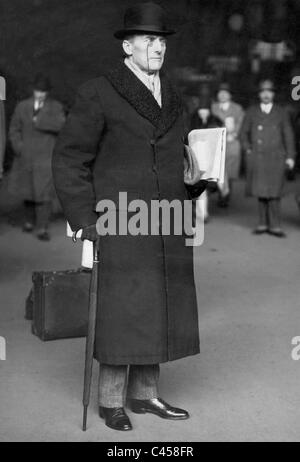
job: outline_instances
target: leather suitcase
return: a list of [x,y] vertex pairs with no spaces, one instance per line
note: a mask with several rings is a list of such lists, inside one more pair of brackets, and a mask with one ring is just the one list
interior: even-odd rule
[[83,337],[87,335],[88,313],[89,290],[91,275],[91,271],[83,269],[78,270],[47,272],[34,272],[32,277],[33,283],[33,310],[32,333],[44,341]]

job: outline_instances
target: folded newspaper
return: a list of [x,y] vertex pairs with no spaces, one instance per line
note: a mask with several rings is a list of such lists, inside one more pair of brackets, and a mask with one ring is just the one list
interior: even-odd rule
[[186,183],[195,182],[201,180],[215,181],[221,184],[224,182],[225,168],[226,142],[226,128],[212,128],[210,129],[197,129],[190,132],[188,136],[188,146],[186,146],[186,155],[188,158],[189,167],[188,171],[185,171],[185,179]]

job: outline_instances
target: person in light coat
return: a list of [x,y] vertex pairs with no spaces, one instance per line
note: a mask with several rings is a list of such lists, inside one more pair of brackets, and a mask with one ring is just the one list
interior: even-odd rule
[[239,138],[241,128],[244,116],[244,111],[242,107],[232,100],[232,92],[229,85],[226,83],[222,83],[219,87],[217,94],[217,102],[214,102],[212,106],[212,113],[222,121],[227,130],[226,156],[225,173],[225,180],[223,185],[219,185],[220,191],[220,198],[219,205],[222,207],[228,207],[229,202],[234,180],[238,179],[240,170],[241,160],[241,144]]

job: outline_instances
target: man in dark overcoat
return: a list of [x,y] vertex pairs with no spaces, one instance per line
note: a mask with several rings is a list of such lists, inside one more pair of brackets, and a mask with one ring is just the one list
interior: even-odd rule
[[275,87],[272,81],[266,80],[260,83],[259,88],[260,103],[251,107],[247,111],[242,129],[241,136],[243,146],[247,154],[248,194],[258,198],[259,208],[259,223],[253,233],[258,234],[268,233],[277,237],[286,237],[281,227],[280,212],[280,201],[283,190],[286,169],[294,169],[295,143],[293,131],[288,115],[284,108],[274,103]]
[[[82,86],[56,146],[53,162],[53,170],[56,188],[67,218],[74,232],[83,229],[82,239],[97,240],[97,217],[96,206],[99,201],[108,199],[117,204],[118,212],[126,217],[128,205],[119,203],[119,192],[126,192],[129,200],[142,199],[148,206],[154,200],[183,201],[189,198],[183,179],[184,135],[181,104],[177,94],[167,77],[160,73],[166,50],[166,37],[174,32],[167,28],[165,11],[159,6],[151,2],[129,8],[125,14],[124,29],[115,33],[115,37],[122,41],[126,58],[105,75],[88,82]],[[100,260],[98,306],[95,348],[95,358],[100,362],[99,387],[99,413],[109,427],[119,430],[129,430],[133,427],[124,409],[126,395],[128,407],[135,413],[153,413],[165,419],[188,419],[188,412],[171,406],[161,399],[158,389],[159,364],[199,353],[198,314],[193,269],[193,249],[185,245],[185,234],[164,236],[160,229],[159,235],[108,235],[100,237]]]
[[51,84],[48,78],[41,74],[37,74],[33,84],[33,93],[31,97],[20,102],[15,109],[10,125],[9,136],[16,156],[13,168],[11,184],[11,190],[24,200],[25,213],[24,232],[32,232],[36,225],[37,238],[43,241],[48,241],[50,237],[48,230],[51,211],[51,203],[55,196],[51,169],[52,155],[57,136],[65,122],[65,116],[62,104],[50,97]]

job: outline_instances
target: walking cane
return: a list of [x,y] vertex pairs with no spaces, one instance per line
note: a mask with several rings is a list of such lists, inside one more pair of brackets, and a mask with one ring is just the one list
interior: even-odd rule
[[89,304],[88,329],[86,344],[85,364],[84,381],[83,404],[84,409],[83,416],[83,430],[85,433],[87,426],[87,416],[90,399],[91,383],[92,379],[93,359],[94,355],[95,333],[96,324],[97,306],[98,279],[99,267],[99,237],[94,244],[93,253],[93,265],[90,285]]

